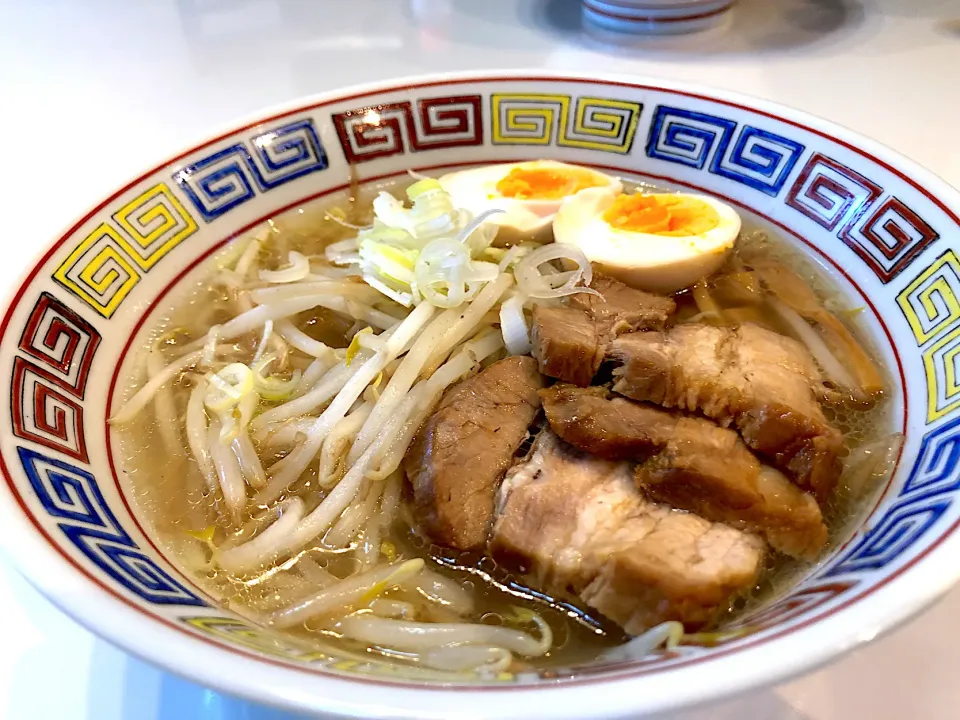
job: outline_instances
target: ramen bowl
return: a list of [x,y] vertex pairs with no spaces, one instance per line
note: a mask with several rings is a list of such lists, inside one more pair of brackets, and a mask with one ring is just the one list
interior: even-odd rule
[[[955,249],[960,230],[960,195],[941,180],[894,152],[839,126],[760,100],[654,80],[515,73],[490,73],[405,79],[326,94],[263,112],[226,128],[134,178],[67,228],[25,272],[1,312],[0,390],[7,413],[0,443],[6,542],[21,572],[68,615],[128,651],[202,684],[288,709],[339,716],[445,718],[455,714],[497,718],[616,718],[675,709],[784,679],[834,658],[911,616],[947,590],[958,574],[960,508],[960,386],[956,381],[960,334],[960,260]],[[266,219],[349,187],[353,167],[364,183],[386,182],[411,170],[429,174],[455,167],[534,158],[555,159],[718,197],[817,261],[858,308],[888,375],[889,430],[905,435],[895,468],[833,550],[790,585],[703,645],[686,645],[640,658],[609,658],[488,678],[425,680],[374,657],[342,660],[287,642],[212,600],[161,548],[130,491],[107,418],[121,400],[119,384],[163,309],[218,249]]]

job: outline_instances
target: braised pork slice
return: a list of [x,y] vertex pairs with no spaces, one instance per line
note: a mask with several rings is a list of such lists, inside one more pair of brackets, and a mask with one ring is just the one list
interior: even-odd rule
[[605,347],[601,342],[595,324],[586,313],[579,310],[560,306],[554,307],[537,305],[533,310],[531,339],[533,357],[538,361],[540,373],[581,386],[589,385],[604,357]]
[[628,633],[637,634],[665,620],[679,620],[690,630],[710,624],[735,596],[752,588],[762,564],[764,544],[760,537],[646,500],[633,484],[630,463],[609,461],[584,454],[559,440],[552,432],[544,431],[538,438],[527,462],[510,470],[500,489],[497,518],[489,548],[495,558],[528,574],[536,586],[563,597],[581,601],[621,625]]
[[706,519],[762,534],[774,548],[794,557],[814,558],[825,544],[827,531],[818,505],[812,496],[790,483],[777,469],[762,465],[735,432],[704,418],[689,417],[615,396],[602,387],[581,388],[561,384],[539,391],[550,428],[562,439],[584,451],[608,459],[630,459],[640,461],[635,474],[636,483],[653,499],[690,511]]
[[592,281],[590,287],[600,293],[600,296],[584,293],[578,293],[570,296],[569,303],[570,307],[582,310],[596,323],[599,335],[603,338],[612,338],[623,333],[641,330],[662,329],[670,316],[676,312],[676,304],[672,298],[652,294],[633,288],[605,274],[594,265]]
[[652,498],[695,513],[705,518],[759,533],[777,550],[796,558],[815,559],[826,544],[827,532],[819,506],[813,496],[799,489],[775,468],[758,464],[740,474],[730,472],[723,457],[711,453],[711,449],[702,443],[698,452],[677,451],[675,446],[637,466],[635,477],[637,483]]
[[800,487],[811,490],[821,502],[830,496],[841,470],[842,434],[828,423],[816,398],[822,381],[809,352],[797,341],[749,323],[735,328],[720,328],[699,324],[682,324],[663,332],[633,333],[620,337],[611,344],[608,355],[623,364],[615,372],[614,390],[628,397],[682,410],[699,411],[724,426],[734,425],[748,445],[790,475]]
[[542,374],[583,387],[588,386],[598,370],[606,352],[607,343],[620,334],[640,330],[661,329],[676,310],[676,304],[672,299],[647,293],[630,287],[602,273],[595,268],[591,286],[603,296],[579,292],[570,296],[568,306],[536,306],[533,312],[531,340],[533,356],[537,359]]
[[494,501],[498,485],[523,440],[540,406],[537,390],[543,387],[543,380],[533,359],[529,357],[510,357],[492,364],[484,370],[447,391],[436,410],[419,431],[404,459],[406,474],[412,485],[418,522],[422,531],[437,544],[464,550],[480,548],[485,544],[494,509]]
[[643,459],[661,450],[668,441],[677,421],[674,416],[651,405],[637,403],[621,397],[612,397],[609,391],[602,387],[579,388],[560,383],[539,392],[550,428],[563,440],[588,453],[607,459]]

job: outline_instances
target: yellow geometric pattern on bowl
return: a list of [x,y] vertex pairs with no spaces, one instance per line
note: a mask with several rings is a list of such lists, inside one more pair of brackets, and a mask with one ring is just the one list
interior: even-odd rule
[[499,144],[528,144],[547,145],[551,144],[558,115],[561,127],[566,125],[571,97],[563,95],[501,93],[491,95],[491,101],[493,125],[493,142]]
[[54,278],[104,316],[110,318],[141,277],[134,265],[120,249],[127,243],[118,230],[103,222],[79,244],[54,273]]
[[960,384],[958,384],[957,363],[960,358],[960,326],[934,343],[922,353],[928,392],[927,423],[934,422],[960,407]]
[[184,622],[207,635],[231,644],[237,644],[261,653],[296,661],[308,662],[327,659],[329,657],[324,653],[302,649],[266,629],[255,626],[235,618],[203,616],[181,618]]
[[[561,137],[560,144],[564,145],[615,151],[624,153],[628,151],[633,141],[642,108],[639,103],[592,97],[579,97],[576,102],[573,133]],[[602,145],[596,140],[579,139],[591,136],[598,138],[608,138],[616,142],[612,145]],[[610,128],[604,129],[603,124],[608,124]]]
[[117,210],[112,216],[114,223],[104,221],[76,247],[54,273],[54,278],[105,317],[110,318],[143,275],[140,271],[147,271],[174,248],[199,229],[197,223],[165,183],[161,182],[147,189]]
[[165,183],[160,183],[145,191],[118,210],[113,216],[119,225],[132,239],[135,245],[123,243],[134,261],[144,270],[148,270],[174,247],[198,229],[197,224]]
[[953,250],[948,250],[926,269],[897,295],[897,300],[917,340],[921,346],[960,319],[960,260]]
[[[329,669],[344,673],[382,677],[389,677],[414,681],[450,681],[450,672],[440,671],[435,671],[419,666],[412,666],[388,661],[344,659],[329,664]],[[501,672],[496,675],[485,679],[505,683],[517,680],[517,676],[509,672]],[[460,679],[468,679],[467,675]]]
[[492,137],[494,144],[523,144],[548,145],[555,141],[560,146],[601,150],[626,154],[631,148],[642,108],[641,103],[586,96],[574,99],[568,95],[520,93],[495,93],[491,95]]

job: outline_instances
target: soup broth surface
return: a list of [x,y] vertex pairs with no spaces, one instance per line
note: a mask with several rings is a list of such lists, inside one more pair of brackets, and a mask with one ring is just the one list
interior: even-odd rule
[[[356,571],[359,563],[354,554],[362,536],[343,549],[326,549],[322,538],[291,558],[251,576],[233,576],[212,565],[210,546],[235,539],[238,531],[220,520],[217,506],[186,446],[182,426],[192,385],[192,371],[186,371],[169,384],[164,403],[151,404],[131,422],[114,429],[126,481],[143,518],[169,558],[213,598],[255,623],[267,613],[316,592],[310,581],[316,567],[341,579]],[[382,535],[379,553],[386,559],[424,558],[429,569],[455,584],[474,605],[467,619],[490,625],[523,625],[523,610],[534,610],[550,625],[554,638],[552,650],[534,662],[515,660],[512,669],[576,665],[590,660],[627,640],[616,624],[524,585],[524,581],[482,556],[461,555],[427,544],[415,531],[406,491],[395,519]],[[247,236],[233,242],[213,260],[202,280],[180,291],[162,319],[154,323],[150,344],[159,341],[166,357],[172,358],[242,311],[229,269],[250,242]],[[275,218],[261,231],[266,239],[258,255],[261,268],[282,268],[291,249],[310,257],[322,257],[325,246],[355,235],[355,230],[324,218],[331,209],[352,224],[366,224],[372,216],[368,189],[353,203],[346,195],[306,205]],[[740,210],[744,222],[739,242],[758,244],[803,276],[869,349],[868,333],[857,327],[862,314],[811,256],[774,235]],[[831,535],[825,554],[848,537],[860,516],[886,482],[887,464],[865,479],[845,476],[823,514]],[[373,655],[403,663],[410,661],[403,653],[340,637],[332,618],[320,616],[281,633],[288,641],[334,656],[368,658]],[[850,405],[827,408],[829,420],[843,433],[849,453],[890,434],[892,401],[884,400],[868,410]],[[770,554],[767,567],[753,593],[735,601],[718,627],[734,623],[741,614],[764,604],[809,572],[813,565]],[[299,313],[293,323],[310,337],[336,348],[348,347],[356,323],[323,308]],[[456,612],[399,588],[382,596],[416,606],[420,619],[436,622],[457,621]],[[313,508],[326,493],[317,486],[317,462],[290,489]],[[142,347],[133,371],[125,380],[129,396],[143,381],[146,349]],[[260,340],[259,333],[247,333],[236,341],[237,356],[249,357]],[[290,357],[288,370],[306,371],[310,359],[301,354]],[[681,314],[695,312],[691,298],[682,292],[677,298]],[[260,448],[265,468],[286,451]],[[376,187],[399,194],[405,183]],[[242,521],[250,525],[250,513]]]

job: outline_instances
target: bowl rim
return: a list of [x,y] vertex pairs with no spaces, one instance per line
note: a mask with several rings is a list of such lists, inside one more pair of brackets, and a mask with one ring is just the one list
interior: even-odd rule
[[[129,653],[193,681],[249,699],[302,712],[320,711],[343,718],[359,713],[378,718],[444,718],[457,705],[463,686],[395,684],[374,679],[311,673],[289,665],[279,666],[252,655],[232,652],[213,643],[195,642],[98,586],[46,541],[22,505],[0,532],[13,564],[28,581],[70,617]],[[592,677],[576,683],[477,687],[486,703],[482,714],[502,718],[635,717],[638,712],[661,712],[734,695],[811,669],[897,625],[935,601],[960,578],[960,566],[950,562],[951,551],[960,549],[960,533],[946,529],[938,545],[933,546],[890,582],[857,599],[857,623],[844,625],[847,613],[838,613],[763,645],[742,648],[722,658],[728,668],[722,679],[715,676],[716,663],[665,669],[652,677]],[[663,91],[715,101],[820,133],[857,154],[865,154],[903,181],[923,187],[942,211],[959,224],[960,194],[936,174],[885,145],[841,125],[786,105],[700,84],[613,73],[594,74],[539,70],[483,70],[417,75],[350,86],[267,107],[225,123],[117,187],[128,187],[200,148],[271,118],[384,92],[400,92],[450,83],[538,80],[581,82]],[[81,223],[103,209],[111,194],[55,235],[22,271],[3,301],[0,334],[4,333],[20,298],[63,238],[73,233]],[[683,671],[683,693],[671,692],[667,679]],[[8,484],[13,484],[4,466],[6,501],[16,504]],[[634,688],[643,682],[647,691],[638,701]],[[791,643],[804,652],[784,653],[785,643]],[[830,638],[830,642],[809,643],[816,636]],[[351,690],[364,693],[361,702]],[[604,693],[591,692],[602,685]]]

